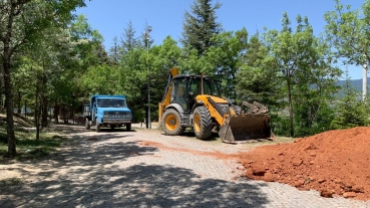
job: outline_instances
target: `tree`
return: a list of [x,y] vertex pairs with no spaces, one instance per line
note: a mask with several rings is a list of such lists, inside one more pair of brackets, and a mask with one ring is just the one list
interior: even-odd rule
[[334,119],[332,120],[331,127],[335,129],[343,129],[350,128],[358,126],[365,126],[370,123],[369,118],[369,104],[367,100],[361,100],[358,91],[352,86],[350,82],[350,78],[346,70],[346,81],[343,88],[344,93],[344,97],[341,98],[335,106],[336,114]]
[[369,49],[370,42],[369,38],[370,34],[369,24],[370,18],[370,0],[365,0],[362,6],[362,11],[356,10],[351,11],[351,6],[347,5],[345,8],[340,2],[340,0],[333,0],[336,2],[335,11],[330,11],[325,14],[325,19],[327,23],[326,28],[326,33],[328,41],[330,41],[337,50],[337,55],[343,57],[347,58],[347,64],[363,65],[363,92],[362,96],[364,100],[367,93],[367,66],[370,62],[370,47]]
[[[152,104],[155,104],[153,109],[157,109],[158,103],[162,101],[164,93],[168,80],[169,71],[171,68],[179,66],[181,55],[181,48],[178,46],[176,41],[169,36],[163,41],[162,45],[157,46],[153,46],[151,49],[150,58],[151,64],[152,62],[150,75],[151,77],[151,96]],[[155,113],[153,118],[156,119],[158,114],[157,115],[157,110],[154,110]]]
[[36,0],[33,1],[29,0],[9,0],[7,1],[0,1],[0,40],[1,44],[0,49],[1,60],[4,73],[4,82],[6,101],[7,127],[8,147],[8,155],[13,158],[16,154],[16,150],[13,115],[13,95],[11,73],[13,69],[12,62],[13,57],[19,52],[21,46],[28,42],[34,41],[41,36],[44,29],[52,26],[55,27],[62,27],[71,20],[72,16],[71,12],[77,7],[85,5],[83,0],[70,0],[62,1],[50,0],[46,1]]
[[136,48],[139,44],[139,43],[135,35],[136,32],[134,27],[133,26],[131,20],[127,25],[127,26],[124,30],[121,41],[121,55],[128,53],[131,50]]
[[193,15],[188,12],[185,12],[185,21],[183,25],[183,30],[181,42],[183,46],[189,49],[194,49],[198,52],[198,56],[202,56],[205,51],[210,47],[215,44],[211,39],[213,35],[221,32],[221,24],[216,22],[216,10],[220,8],[222,4],[216,3],[213,7],[211,4],[211,0],[195,0],[194,4],[191,7]]
[[118,43],[117,37],[115,36],[113,40],[113,46],[110,48],[109,53],[110,51],[109,56],[110,58],[114,64],[118,64],[120,59],[120,47]]
[[200,59],[204,59],[202,63],[208,62],[207,65],[203,64],[205,66],[209,66],[208,73],[205,69],[201,72],[206,72],[207,75],[214,76],[216,77],[216,79],[222,80],[223,95],[231,99],[235,99],[237,98],[235,90],[236,81],[236,77],[242,63],[242,59],[247,50],[248,46],[248,31],[244,28],[240,30],[235,32],[223,32],[214,35],[211,39],[215,44],[208,49]]
[[[298,123],[298,127],[310,128],[317,117],[319,111],[322,107],[336,90],[335,86],[335,82],[340,75],[340,70],[330,67],[332,57],[330,53],[330,48],[325,42],[321,42],[314,36],[312,27],[309,23],[307,17],[303,18],[299,15],[297,17],[297,26],[294,33],[290,26],[290,21],[287,14],[284,12],[282,21],[283,27],[280,32],[272,30],[266,34],[266,39],[271,54],[276,60],[277,65],[282,77],[281,81],[285,82],[285,88],[287,95],[290,125],[290,135],[295,136],[294,120]],[[296,120],[294,117],[295,113],[297,116]]]
[[335,94],[339,91],[339,87],[336,85],[342,73],[340,69],[331,65],[331,63],[334,58],[330,47],[325,40],[314,37],[312,32],[308,33],[305,33],[305,39],[312,41],[307,41],[308,45],[305,45],[306,51],[299,61],[299,69],[296,74],[295,81],[295,86],[293,90],[294,98],[294,109],[296,126],[297,126],[295,135],[302,136],[310,135],[329,130],[331,129],[331,123],[335,112],[331,106],[334,106]]
[[246,54],[242,58],[242,62],[240,65],[240,69],[237,73],[236,77],[237,83],[236,87],[238,96],[239,99],[249,101],[251,102],[256,101],[268,106],[271,112],[273,107],[278,107],[279,100],[282,100],[283,97],[282,92],[282,85],[279,76],[278,66],[276,61],[273,57],[269,55],[269,50],[260,39],[258,33],[251,37]]

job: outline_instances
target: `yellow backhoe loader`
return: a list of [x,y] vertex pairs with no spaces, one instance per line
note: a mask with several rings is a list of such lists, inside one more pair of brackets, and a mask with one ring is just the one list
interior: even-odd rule
[[241,106],[237,106],[231,103],[226,99],[221,97],[220,90],[217,83],[207,76],[199,75],[179,74],[178,68],[171,68],[169,75],[169,79],[162,102],[159,103],[159,121],[166,135],[181,135],[187,127],[192,127],[197,138],[204,140],[211,138],[213,129],[218,129],[218,133],[223,142],[232,144],[244,142],[251,139],[271,138],[272,134],[269,124],[270,117],[267,108],[263,105],[256,102],[250,103],[244,101]]

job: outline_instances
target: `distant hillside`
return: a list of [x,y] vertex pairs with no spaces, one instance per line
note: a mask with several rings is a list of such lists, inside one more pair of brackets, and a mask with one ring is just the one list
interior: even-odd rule
[[[362,92],[362,79],[352,79],[354,80],[350,80],[350,84],[356,89],[360,92]],[[337,83],[337,85],[342,86],[344,85],[346,81],[344,80],[339,80]],[[370,83],[370,77],[368,77],[367,79],[368,87]],[[344,95],[343,91],[342,89],[339,93],[339,95]]]

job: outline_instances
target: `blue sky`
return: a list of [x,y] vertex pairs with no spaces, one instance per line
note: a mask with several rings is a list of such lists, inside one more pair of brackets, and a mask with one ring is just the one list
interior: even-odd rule
[[[120,39],[128,23],[131,21],[138,37],[144,31],[146,23],[152,27],[151,37],[154,41],[154,45],[160,45],[168,35],[178,42],[181,36],[185,11],[191,12],[191,7],[195,0],[94,0],[90,1],[86,0],[87,7],[77,9],[76,14],[85,14],[92,28],[98,30],[100,34],[104,37],[104,44],[107,51],[111,46],[115,35]],[[324,27],[326,23],[323,17],[325,12],[334,10],[334,0],[218,0],[223,5],[216,11],[217,17],[217,21],[221,23],[225,31],[234,31],[239,30],[245,27],[251,35],[258,31],[262,32],[264,28],[281,30],[281,20],[283,12],[287,12],[293,24],[297,15],[307,16],[317,35],[324,31]],[[352,79],[358,79],[362,78],[362,67],[348,67]],[[363,0],[341,0],[342,4],[347,5],[351,5],[353,9],[357,9],[361,7]]]

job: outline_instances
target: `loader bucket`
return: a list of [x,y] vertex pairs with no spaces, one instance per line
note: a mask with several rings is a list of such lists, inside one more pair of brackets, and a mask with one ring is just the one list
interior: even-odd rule
[[224,143],[228,143],[232,144],[239,143],[248,142],[248,140],[259,139],[270,139],[272,134],[271,129],[269,125],[269,115],[262,114],[264,115],[245,115],[241,116],[231,117],[225,120],[224,124],[220,128],[219,135]]

